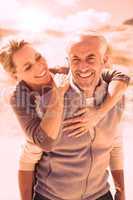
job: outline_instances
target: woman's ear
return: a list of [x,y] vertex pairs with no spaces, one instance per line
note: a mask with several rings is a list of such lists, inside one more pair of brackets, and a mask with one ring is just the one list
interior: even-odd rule
[[11,74],[10,74],[13,79],[17,81],[18,80],[17,73],[15,72]]

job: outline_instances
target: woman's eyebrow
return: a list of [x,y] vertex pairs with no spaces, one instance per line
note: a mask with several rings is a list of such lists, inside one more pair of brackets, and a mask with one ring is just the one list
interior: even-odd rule
[[35,52],[35,59],[39,56],[43,56],[41,54],[37,52],[36,54]]
[[[25,65],[22,66],[28,66],[26,65],[33,64],[29,61],[23,64]],[[40,53],[35,53],[35,60],[38,56],[42,56],[41,55]]]
[[28,61],[29,62],[27,62],[22,66],[24,67],[32,63]]

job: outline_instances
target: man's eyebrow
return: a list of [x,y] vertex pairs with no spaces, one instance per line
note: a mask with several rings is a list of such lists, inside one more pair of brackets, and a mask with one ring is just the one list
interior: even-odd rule
[[72,58],[77,59],[79,59],[79,57],[75,55],[72,55]]

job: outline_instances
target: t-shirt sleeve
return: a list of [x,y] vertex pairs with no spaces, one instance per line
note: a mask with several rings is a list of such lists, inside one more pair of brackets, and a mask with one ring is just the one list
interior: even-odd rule
[[19,159],[19,170],[24,171],[34,171],[35,167],[35,166],[41,158],[43,152],[42,149],[33,143],[28,141],[26,141],[26,143],[22,145],[22,146]]
[[[23,90],[22,94],[20,95],[17,90],[16,90],[10,99],[10,103],[11,105],[24,132],[26,137],[26,139],[35,144],[43,150],[46,151],[51,151],[52,148],[55,140],[54,140],[48,136],[48,134],[44,132],[41,128],[40,124],[41,120],[38,115],[36,111],[36,107],[34,99],[30,93],[26,91]],[[21,93],[20,90],[19,92]]]
[[128,85],[130,80],[129,76],[125,74],[124,74],[121,72],[114,70],[106,70],[102,73],[102,77],[105,82],[109,84],[110,82],[115,80],[119,81],[123,81],[124,82]]

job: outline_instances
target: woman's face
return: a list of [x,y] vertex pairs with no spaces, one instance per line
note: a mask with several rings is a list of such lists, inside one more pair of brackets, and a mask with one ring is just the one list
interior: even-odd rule
[[47,63],[45,59],[46,58],[43,58],[41,54],[36,51],[28,44],[26,44],[13,55],[13,61],[16,67],[16,74],[17,78],[20,82],[22,80],[24,81],[30,86],[34,88],[39,86],[48,85],[52,82],[52,78],[50,72],[49,72]]

